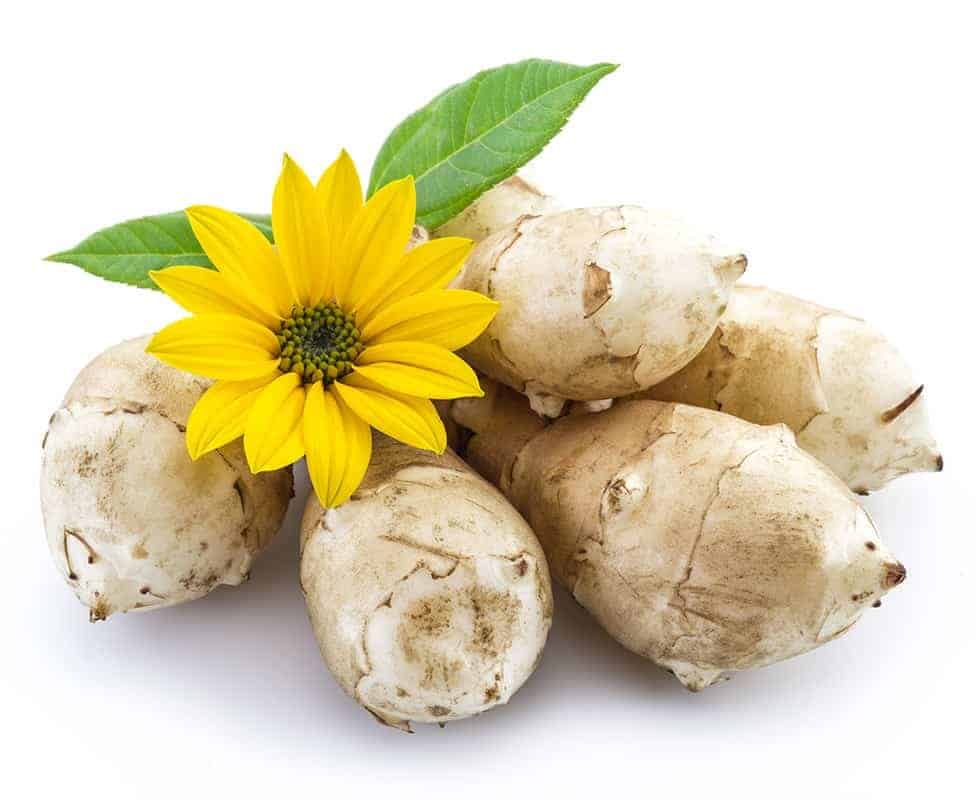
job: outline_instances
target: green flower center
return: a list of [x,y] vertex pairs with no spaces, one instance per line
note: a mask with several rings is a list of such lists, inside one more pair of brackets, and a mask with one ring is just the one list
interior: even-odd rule
[[283,321],[277,335],[280,346],[280,358],[279,367],[282,372],[295,372],[307,383],[319,381],[329,384],[351,372],[353,363],[364,348],[353,314],[346,314],[333,302],[320,304],[312,308],[294,307],[289,318]]

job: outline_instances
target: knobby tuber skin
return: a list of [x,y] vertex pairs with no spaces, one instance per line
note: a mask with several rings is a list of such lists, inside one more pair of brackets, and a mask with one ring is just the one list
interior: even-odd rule
[[865,494],[908,472],[942,470],[943,460],[930,433],[921,386],[902,357],[883,336],[860,319],[761,287],[737,287],[717,330],[702,352],[681,371],[637,397],[680,402],[722,411],[759,424],[784,423],[795,432],[798,444],[832,469],[853,491]]
[[457,236],[468,238],[478,242],[511,224],[523,215],[544,215],[561,209],[553,198],[544,194],[528,182],[516,175],[498,184],[482,195],[460,214],[437,229],[434,235],[438,237]]
[[345,505],[325,512],[313,494],[308,500],[302,526],[301,581],[312,625],[326,664],[346,692],[382,722],[409,732],[411,722],[443,723],[477,714],[507,701],[535,669],[542,653],[552,618],[551,586],[545,556],[530,528],[504,497],[449,451],[440,456],[419,451],[376,434],[372,460],[362,485]]
[[454,401],[450,412],[458,424],[472,431],[465,454],[469,463],[500,488],[527,519],[543,545],[554,577],[624,646],[673,672],[688,689],[701,690],[734,671],[762,666],[806,652],[846,632],[865,610],[905,578],[905,570],[880,541],[870,520],[850,492],[830,471],[795,445],[793,434],[784,426],[761,427],[724,414],[689,406],[644,400],[616,404],[602,413],[568,415],[548,425],[531,412],[524,397],[492,383],[483,399]]
[[639,391],[663,380],[686,365],[706,344],[726,306],[731,287],[746,269],[745,256],[727,251],[709,237],[693,232],[669,216],[631,206],[569,210],[541,216],[527,216],[478,243],[453,286],[483,293],[501,302],[501,310],[483,334],[463,351],[464,356],[482,372],[526,394],[538,413],[556,417],[567,400],[598,401]]
[[41,498],[48,543],[56,564],[95,622],[114,613],[164,607],[203,596],[219,585],[237,585],[247,578],[254,556],[278,532],[292,494],[292,470],[251,475],[239,442],[219,449],[194,462],[188,455],[184,431],[190,412],[209,382],[167,366],[144,352],[149,336],[111,347],[85,367],[68,390],[62,406],[52,417],[43,448]]

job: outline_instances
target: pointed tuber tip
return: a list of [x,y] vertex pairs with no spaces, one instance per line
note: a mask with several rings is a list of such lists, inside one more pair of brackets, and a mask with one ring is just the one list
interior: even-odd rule
[[907,576],[907,569],[899,562],[887,562],[883,565],[885,568],[885,573],[882,582],[883,587],[887,590],[891,589],[904,582]]
[[716,268],[716,272],[729,284],[732,284],[742,276],[746,270],[748,262],[746,255],[740,253],[736,255],[723,258]]

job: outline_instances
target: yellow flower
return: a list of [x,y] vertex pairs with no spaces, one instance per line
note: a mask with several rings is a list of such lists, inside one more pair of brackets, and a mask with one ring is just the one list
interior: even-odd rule
[[473,245],[468,239],[440,238],[405,252],[414,223],[416,200],[412,177],[389,183],[364,204],[360,180],[352,161],[344,150],[315,185],[287,155],[272,200],[273,247],[249,221],[218,208],[199,206],[186,210],[194,232],[217,271],[193,266],[176,266],[150,273],[157,286],[193,315],[166,327],[153,338],[146,350],[170,365],[216,381],[200,399],[189,418],[186,434],[190,455],[195,459],[242,436],[252,472],[280,469],[306,456],[313,487],[327,508],[343,503],[361,482],[371,456],[371,426],[409,445],[441,453],[446,447],[445,429],[430,400],[483,395],[474,372],[452,352],[476,338],[495,315],[498,304],[475,292],[447,289]]

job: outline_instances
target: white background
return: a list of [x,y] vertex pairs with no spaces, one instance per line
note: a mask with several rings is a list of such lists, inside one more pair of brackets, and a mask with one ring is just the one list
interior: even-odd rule
[[[409,797],[456,791],[471,798],[635,793],[643,797],[960,797],[970,783],[974,717],[973,491],[974,196],[973,25],[965,3],[742,4],[570,2],[333,3],[20,3],[6,7],[0,31],[0,133],[2,412],[2,659],[0,663],[0,783],[3,795],[120,798],[232,796]],[[246,585],[186,606],[92,625],[49,561],[36,494],[41,436],[70,379],[91,357],[118,340],[153,330],[180,314],[162,295],[110,284],[40,258],[116,221],[202,202],[265,212],[285,149],[315,174],[345,145],[365,172],[391,126],[449,84],[483,68],[530,56],[624,65],[598,87],[527,175],[568,204],[636,203],[669,208],[743,246],[750,258],[748,278],[864,316],[890,335],[918,371],[947,463],[944,474],[908,477],[865,501],[884,538],[909,568],[909,580],[844,638],[806,657],[749,674],[695,696],[616,644],[559,592],[555,624],[541,667],[508,706],[479,718],[407,736],[379,726],[342,693],[319,660],[297,584],[296,501],[287,528]]]

